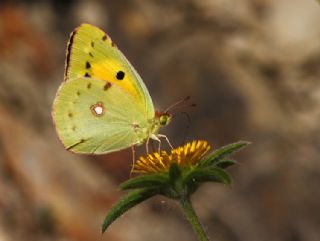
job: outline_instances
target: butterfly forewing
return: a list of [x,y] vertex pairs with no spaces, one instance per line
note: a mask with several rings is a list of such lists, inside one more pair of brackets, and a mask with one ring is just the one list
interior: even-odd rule
[[81,24],[71,35],[68,45],[67,52],[65,76],[65,82],[77,78],[85,77],[103,80],[114,84],[120,87],[133,97],[136,106],[140,106],[144,109],[145,118],[150,119],[154,117],[154,109],[151,98],[143,82],[138,74],[130,64],[108,35],[98,28],[88,24]]

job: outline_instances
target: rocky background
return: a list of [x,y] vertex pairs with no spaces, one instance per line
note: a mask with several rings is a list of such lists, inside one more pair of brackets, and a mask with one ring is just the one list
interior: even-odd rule
[[198,107],[183,110],[190,114],[190,122],[178,112],[172,124],[163,131],[176,147],[185,140],[207,139],[214,148],[241,139],[253,142],[248,148],[235,156],[240,164],[228,169],[235,179],[232,188],[207,183],[193,197],[194,205],[211,240],[228,241],[316,241],[320,240],[320,72],[320,5],[314,0],[204,0],[150,1],[134,0],[111,1],[103,0],[81,1],[72,0],[0,1],[0,241],[48,241],[52,240],[75,241],[150,241],[174,240],[195,241],[196,237],[176,204],[161,197],[154,198],[131,210],[118,220],[101,236],[100,225],[110,206],[124,194],[116,186],[130,176],[131,150],[100,156],[75,155],[66,151],[59,142],[51,118],[51,106],[57,89],[63,79],[65,49],[70,32],[81,23],[86,22],[97,25],[109,34],[142,76],[158,109],[163,109],[189,94]]

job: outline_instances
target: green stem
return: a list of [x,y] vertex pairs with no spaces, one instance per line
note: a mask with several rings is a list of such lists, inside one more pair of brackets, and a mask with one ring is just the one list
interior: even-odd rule
[[184,211],[186,217],[192,226],[198,237],[200,241],[209,241],[209,239],[205,233],[202,226],[199,221],[197,216],[188,197],[185,197],[180,199],[180,203]]

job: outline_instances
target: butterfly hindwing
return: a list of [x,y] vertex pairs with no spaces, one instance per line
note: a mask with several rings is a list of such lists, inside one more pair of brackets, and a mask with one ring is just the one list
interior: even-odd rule
[[154,109],[151,98],[141,78],[121,52],[112,41],[110,37],[100,29],[89,24],[83,24],[72,33],[68,44],[65,75],[65,82],[76,78],[87,77],[106,81],[116,85],[127,91],[133,98],[135,100],[136,106],[142,106],[145,110],[147,117],[145,118],[154,118]]
[[137,106],[133,96],[118,86],[110,82],[89,78],[77,78],[63,83],[59,89],[53,107],[53,117],[60,138],[65,147],[72,151],[80,153],[93,153],[97,154],[106,153],[126,148],[140,142],[142,137],[136,134],[133,127],[136,125],[143,127],[148,125],[145,115],[144,109]]

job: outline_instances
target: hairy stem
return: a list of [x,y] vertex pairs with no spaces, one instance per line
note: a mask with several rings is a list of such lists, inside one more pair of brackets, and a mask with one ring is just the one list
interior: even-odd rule
[[184,197],[180,199],[180,203],[182,207],[186,217],[188,221],[189,221],[197,235],[200,241],[209,241],[209,239],[205,233],[202,226],[199,221],[197,216],[194,210],[190,201],[189,197]]

